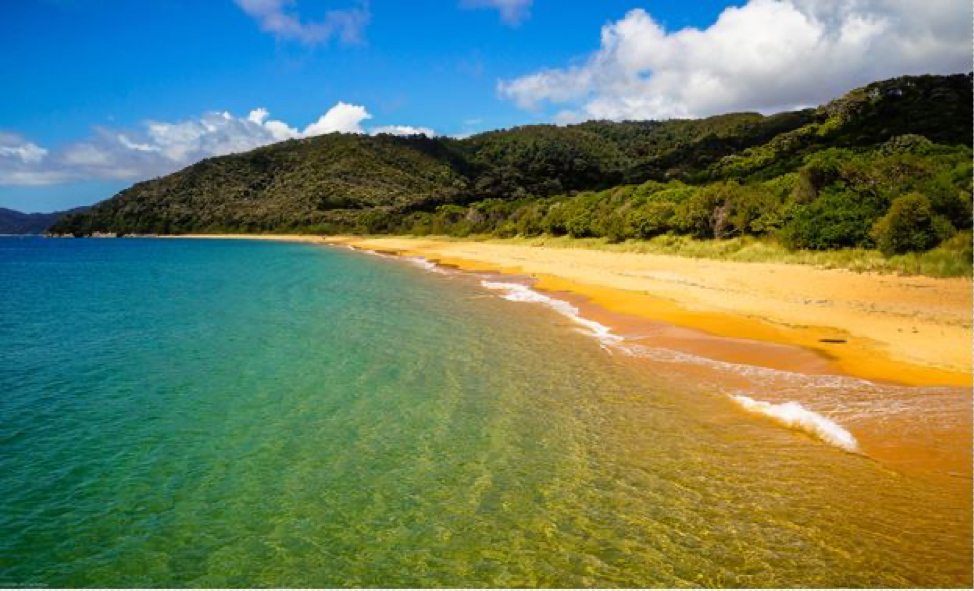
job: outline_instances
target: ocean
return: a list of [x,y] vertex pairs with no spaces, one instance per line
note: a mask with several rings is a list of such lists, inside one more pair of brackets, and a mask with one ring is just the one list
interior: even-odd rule
[[441,269],[419,261],[316,245],[237,240],[145,239],[59,239],[0,237],[0,586],[199,587],[490,586],[515,587],[745,586],[828,587],[971,586],[970,480],[924,478],[895,469],[859,450],[846,422],[796,405],[773,404],[679,370],[691,362],[662,351],[629,351],[610,330],[578,315],[569,303],[541,294],[510,278]]

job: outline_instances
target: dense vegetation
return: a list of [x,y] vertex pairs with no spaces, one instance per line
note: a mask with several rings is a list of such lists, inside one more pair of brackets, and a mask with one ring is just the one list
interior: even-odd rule
[[279,232],[441,234],[454,235],[602,237],[612,242],[676,234],[702,238],[771,237],[791,249],[878,248],[887,256],[930,249],[972,229],[972,78],[968,75],[904,77],[871,84],[819,108],[769,116],[746,112],[695,120],[607,122],[598,120],[568,127],[537,125],[486,133],[465,139],[334,134],[280,143],[245,153],[206,160],[166,177],[137,184],[86,212],[61,219],[50,232],[77,235],[97,233]]

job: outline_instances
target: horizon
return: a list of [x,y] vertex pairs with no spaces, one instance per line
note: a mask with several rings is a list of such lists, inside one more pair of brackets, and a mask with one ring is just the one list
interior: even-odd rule
[[[19,57],[0,66],[12,89],[0,99],[0,207],[33,214],[94,204],[135,183],[171,173],[203,159],[332,132],[463,137],[525,125],[634,120],[692,119],[737,112],[776,113],[821,105],[867,83],[903,75],[968,73],[971,69],[970,5],[945,0],[923,11],[906,3],[813,4],[802,0],[760,0],[682,4],[674,1],[616,2],[566,6],[540,0],[472,0],[404,7],[392,3],[339,0],[325,4],[284,0],[228,0],[199,6],[189,2],[107,3],[94,6],[52,0],[16,3],[2,26],[5,53]],[[148,34],[159,43],[142,42]]]

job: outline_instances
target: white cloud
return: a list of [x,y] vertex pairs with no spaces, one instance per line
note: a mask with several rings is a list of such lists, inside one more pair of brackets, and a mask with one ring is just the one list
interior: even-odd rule
[[250,112],[247,119],[248,121],[264,128],[273,136],[275,140],[280,141],[301,137],[300,132],[296,129],[289,126],[285,122],[274,120],[267,120],[269,113],[265,108],[258,108]]
[[0,132],[0,184],[37,185],[48,184],[47,175],[38,172],[48,155],[47,150],[15,134]]
[[486,8],[498,10],[502,20],[504,22],[510,26],[517,26],[529,17],[532,0],[461,0],[460,5],[464,8],[472,9],[477,8]]
[[35,144],[29,142],[24,144],[16,146],[0,146],[0,156],[10,156],[18,158],[24,163],[28,164],[40,162],[47,155],[47,150],[39,147]]
[[142,144],[131,141],[125,134],[118,134],[117,138],[124,147],[134,150],[149,152],[159,151],[158,147],[147,144]]
[[4,133],[0,132],[0,159],[6,159],[17,160],[22,164],[33,164],[41,162],[46,156],[48,152],[47,150],[14,134]]
[[437,135],[433,129],[426,127],[417,127],[405,125],[387,125],[375,127],[370,130],[370,135],[386,134],[403,136],[416,135],[425,135],[431,138]]
[[563,104],[555,119],[564,122],[590,118],[637,119],[705,116],[729,111],[748,110],[772,112],[819,104],[867,82],[904,74],[969,72],[970,66],[972,6],[956,0],[928,0],[922,4],[907,0],[751,0],[744,6],[726,8],[712,26],[668,31],[642,8],[630,11],[623,19],[602,27],[600,49],[575,64],[499,82],[498,92],[524,109],[538,109],[547,104]]
[[[300,130],[282,121],[270,119],[270,113],[264,108],[253,109],[246,117],[236,117],[226,112],[208,112],[197,118],[176,122],[146,121],[142,128],[124,131],[95,127],[92,136],[83,141],[63,146],[51,152],[14,134],[0,132],[0,185],[44,185],[91,179],[139,180],[170,173],[205,158],[246,151],[268,144],[290,139],[298,139],[336,132],[361,134],[366,132],[362,124],[373,117],[364,106],[339,101],[314,122]],[[371,134],[386,133],[405,135],[421,133],[431,137],[436,134],[431,128],[402,125],[388,125],[370,129]]]
[[104,166],[112,164],[113,159],[110,153],[94,145],[85,143],[79,143],[66,149],[62,155],[61,160],[65,164],[82,167],[95,167]]
[[359,3],[357,7],[328,11],[321,21],[302,21],[299,15],[287,9],[295,5],[294,0],[235,0],[236,4],[257,22],[262,30],[271,33],[279,39],[298,41],[306,45],[315,45],[327,42],[335,35],[344,43],[349,44],[362,42],[362,33],[370,18],[366,2]]
[[316,121],[305,129],[303,136],[312,136],[335,132],[354,133],[364,133],[361,122],[372,118],[363,106],[348,104],[340,101]]

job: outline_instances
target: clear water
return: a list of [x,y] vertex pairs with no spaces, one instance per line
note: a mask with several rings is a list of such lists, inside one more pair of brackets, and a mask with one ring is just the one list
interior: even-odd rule
[[970,501],[953,488],[899,474],[862,455],[847,453],[758,417],[702,386],[661,379],[650,364],[611,354],[552,309],[504,300],[469,276],[435,274],[397,260],[311,245],[236,241],[0,239],[0,586],[912,586],[970,586]]

